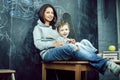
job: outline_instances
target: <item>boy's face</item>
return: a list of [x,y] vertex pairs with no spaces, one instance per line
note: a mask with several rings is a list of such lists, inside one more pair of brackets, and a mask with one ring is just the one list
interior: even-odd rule
[[69,25],[66,24],[64,25],[59,28],[59,32],[60,36],[65,38],[68,37],[70,30],[69,29]]

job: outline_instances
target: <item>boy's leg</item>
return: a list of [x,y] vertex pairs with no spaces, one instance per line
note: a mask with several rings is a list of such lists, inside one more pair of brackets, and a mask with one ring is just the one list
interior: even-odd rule
[[91,48],[95,53],[97,50],[92,44],[91,42],[86,39],[84,39],[80,41],[80,43]]

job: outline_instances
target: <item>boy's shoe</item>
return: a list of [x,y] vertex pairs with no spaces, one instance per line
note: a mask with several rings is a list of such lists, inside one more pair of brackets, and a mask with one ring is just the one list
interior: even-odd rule
[[110,60],[107,68],[114,74],[114,75],[118,77],[120,73],[120,66],[117,64],[111,61]]
[[98,56],[102,57],[103,55],[103,53],[97,53],[97,57]]
[[97,50],[94,51],[96,52],[94,53],[99,54],[99,51]]

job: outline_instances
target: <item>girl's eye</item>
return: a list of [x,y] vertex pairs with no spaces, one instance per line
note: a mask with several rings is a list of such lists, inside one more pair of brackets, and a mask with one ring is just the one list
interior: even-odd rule
[[55,14],[52,12],[48,12],[50,11],[46,12],[48,14]]
[[47,12],[45,13],[49,13],[51,12]]
[[52,11],[51,14],[54,14]]

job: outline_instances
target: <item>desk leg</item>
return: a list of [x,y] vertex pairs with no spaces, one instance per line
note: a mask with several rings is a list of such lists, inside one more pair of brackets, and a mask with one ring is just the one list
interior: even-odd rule
[[87,71],[85,71],[85,80],[87,80]]
[[15,80],[15,76],[14,73],[11,73],[11,80]]
[[42,80],[46,80],[46,70],[44,62],[42,65]]
[[75,80],[81,80],[81,65],[74,65],[76,66],[75,75]]

